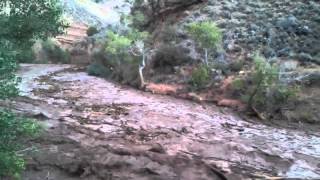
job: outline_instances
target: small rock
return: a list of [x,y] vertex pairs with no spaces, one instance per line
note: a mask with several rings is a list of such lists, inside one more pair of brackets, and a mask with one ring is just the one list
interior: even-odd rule
[[279,57],[284,56],[289,56],[291,51],[291,48],[287,47],[286,47],[282,49],[277,52],[277,56],[281,56]]
[[188,93],[187,97],[188,95],[188,99],[189,98],[197,102],[202,102],[204,99],[202,97],[195,93]]
[[151,148],[150,147],[149,151],[162,154],[165,154],[166,152],[163,147],[162,145],[161,147],[161,145],[157,143],[158,144],[153,144]]
[[313,59],[311,55],[307,53],[303,53],[303,52],[298,55],[298,60],[304,63],[307,62],[311,62]]
[[285,61],[281,63],[280,68],[282,72],[283,70],[283,72],[295,70],[298,66],[299,62],[298,64],[298,61],[293,61],[293,60],[291,61]]
[[287,16],[289,17],[282,18],[277,22],[277,26],[280,28],[284,29],[285,30],[292,30],[293,28],[297,28],[299,25],[298,19],[294,16],[292,15]]
[[263,55],[267,58],[272,58],[276,56],[276,53],[272,48],[268,47],[263,50]]

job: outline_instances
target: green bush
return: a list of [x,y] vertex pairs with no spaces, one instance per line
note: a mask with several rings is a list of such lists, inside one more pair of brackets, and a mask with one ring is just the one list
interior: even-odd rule
[[189,63],[192,61],[190,57],[184,51],[189,50],[182,47],[173,45],[173,44],[168,43],[170,44],[164,44],[162,45],[155,51],[154,60],[153,64],[151,65],[153,69],[160,69],[168,68],[173,69],[174,66],[177,66]]
[[244,65],[244,61],[242,60],[237,60],[239,61],[235,61],[230,64],[230,70],[233,72],[238,72],[242,69]]
[[269,63],[265,58],[257,54],[254,58],[254,65],[252,71],[246,77],[240,78],[235,79],[232,84],[232,87],[235,95],[240,97],[243,101],[247,103],[249,107],[253,109],[264,113],[267,115],[273,116],[274,113],[277,112],[291,100],[294,100],[297,96],[299,89],[297,86],[293,85],[285,84],[279,81],[279,69],[277,65]]
[[86,32],[89,37],[94,35],[100,32],[98,30],[96,27],[92,26],[90,26],[87,30],[87,32]]
[[198,88],[202,88],[204,87],[209,83],[210,79],[210,75],[209,71],[207,67],[203,65],[202,65],[198,67],[192,72],[191,83],[194,87]]
[[19,54],[17,56],[16,60],[20,63],[33,63],[35,60],[36,59],[35,54],[31,48],[29,49],[24,49],[18,52]]
[[254,70],[252,74],[252,78],[253,88],[251,93],[249,96],[248,102],[250,106],[256,106],[263,105],[263,104],[266,100],[265,98],[268,91],[275,86],[279,86],[278,82],[278,78],[279,72],[278,67],[275,65],[270,64],[265,58],[257,54],[254,58]]
[[24,148],[21,144],[26,140],[31,137],[33,137],[39,133],[41,128],[39,124],[33,120],[22,118],[15,116],[12,112],[0,109],[0,143],[0,177],[9,176],[18,177],[21,171],[23,170],[25,165],[23,157],[23,153],[18,153]]
[[71,56],[69,52],[61,48],[51,40],[47,40],[42,43],[43,52],[44,50],[47,59],[44,60],[44,62],[48,62],[59,63],[66,64],[70,62],[70,60]]
[[17,69],[17,64],[15,61],[15,57],[14,53],[9,51],[8,47],[6,47],[6,43],[2,43],[0,38],[0,99],[5,99],[14,96],[18,95],[18,90],[16,86],[18,85],[19,81],[19,79],[15,76],[15,72]]
[[231,85],[233,90],[234,89],[236,91],[240,91],[244,90],[246,86],[246,82],[242,79],[240,78],[238,78],[234,80],[233,81]]
[[99,63],[93,62],[95,63],[90,64],[87,68],[87,72],[89,75],[101,77],[106,77],[110,76],[111,72],[108,68]]

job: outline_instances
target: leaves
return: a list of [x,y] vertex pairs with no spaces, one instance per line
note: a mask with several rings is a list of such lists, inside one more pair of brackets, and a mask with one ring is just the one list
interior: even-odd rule
[[197,67],[192,73],[192,76],[191,81],[192,85],[197,88],[203,88],[210,80],[210,76],[209,69],[205,66],[201,66]]
[[4,110],[0,110],[0,143],[0,177],[7,175],[15,176],[17,173],[21,172],[24,168],[24,161],[21,155],[16,152],[21,149],[20,142],[24,140],[29,137],[33,137],[39,133],[41,128],[40,125],[33,120],[22,118],[15,116],[12,112]]
[[132,41],[128,38],[124,36],[117,34],[111,31],[108,31],[107,34],[108,39],[106,49],[107,52],[115,54],[120,54],[125,52],[130,48],[131,44]]
[[17,65],[14,58],[15,56],[14,52],[8,50],[8,49],[5,44],[0,42],[0,99],[4,99],[15,96],[18,94],[18,89],[17,91],[16,85],[18,84],[19,80],[15,75],[14,73],[17,68]]
[[187,30],[188,32],[192,37],[195,40],[204,48],[210,49],[215,48],[217,48],[220,43],[221,43],[222,39],[222,33],[219,27],[213,22],[209,21],[205,21],[205,22],[196,23],[192,23],[187,26]]
[[0,38],[5,39],[11,42],[16,45],[21,46],[24,44],[31,44],[36,39],[45,39],[51,36],[55,36],[62,33],[67,24],[61,19],[62,9],[59,5],[58,0],[5,0],[0,2],[0,7],[5,7],[9,13],[5,13],[0,11]]

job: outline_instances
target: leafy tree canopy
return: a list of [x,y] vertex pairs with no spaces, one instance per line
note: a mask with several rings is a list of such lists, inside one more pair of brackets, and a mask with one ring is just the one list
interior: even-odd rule
[[122,53],[128,50],[131,45],[131,41],[132,42],[128,37],[121,35],[115,33],[111,31],[108,31],[107,34],[108,40],[107,44],[106,51],[110,53],[116,53],[114,54],[121,53]]
[[192,36],[192,38],[196,41],[204,48],[210,49],[211,48],[216,48],[220,43],[222,40],[222,33],[219,27],[213,22],[209,21],[204,21],[206,22],[198,22],[189,24],[189,25],[187,28],[188,33]]
[[24,45],[25,46],[29,46],[36,39],[45,39],[51,36],[55,36],[62,33],[66,25],[61,17],[62,11],[61,7],[58,0],[0,0],[0,40],[6,40],[20,47]]

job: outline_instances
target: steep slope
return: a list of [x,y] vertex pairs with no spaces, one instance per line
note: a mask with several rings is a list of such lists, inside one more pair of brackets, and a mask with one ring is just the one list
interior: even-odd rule
[[61,0],[63,4],[65,12],[68,18],[69,18],[74,22],[78,22],[83,23],[88,25],[92,25],[100,27],[104,27],[110,25],[118,23],[120,19],[120,13],[129,13],[130,9],[130,4],[125,2],[125,0],[114,0],[102,1],[98,3],[91,0]]

